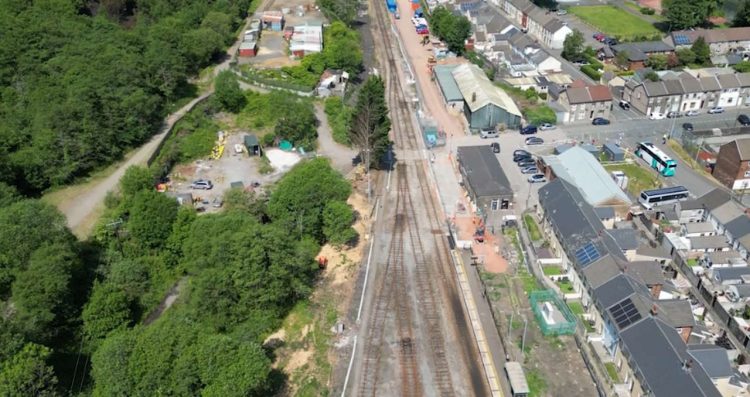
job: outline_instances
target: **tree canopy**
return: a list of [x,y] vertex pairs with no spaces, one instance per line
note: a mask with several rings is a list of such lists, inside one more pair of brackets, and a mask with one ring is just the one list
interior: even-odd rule
[[471,34],[472,25],[470,21],[465,17],[461,15],[455,15],[443,6],[439,6],[432,11],[429,17],[430,28],[433,34],[445,41],[450,51],[460,54],[465,53],[465,42]]
[[750,26],[750,0],[743,0],[740,5],[732,21],[732,27],[746,27]]
[[388,108],[385,98],[385,86],[383,80],[378,76],[370,76],[360,89],[352,118],[350,139],[357,147],[365,160],[366,166],[377,167],[384,165],[391,142],[388,135],[391,125]]
[[702,25],[718,8],[719,4],[717,0],[671,0],[665,4],[665,9],[663,13],[671,27],[671,30],[676,30],[687,29]]
[[245,97],[241,89],[237,80],[237,76],[232,71],[226,70],[219,73],[216,78],[214,98],[223,109],[235,113],[239,112],[245,104]]
[[584,40],[583,35],[578,29],[574,29],[572,33],[566,36],[564,40],[562,54],[561,52],[562,57],[568,60],[573,62],[577,61],[581,61],[583,57],[584,45]]

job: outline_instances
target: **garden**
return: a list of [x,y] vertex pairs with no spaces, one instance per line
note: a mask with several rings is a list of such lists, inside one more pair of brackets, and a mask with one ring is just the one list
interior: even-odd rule
[[577,6],[571,7],[567,10],[576,16],[586,23],[592,26],[608,36],[612,36],[620,40],[645,40],[658,39],[660,36],[660,31],[649,22],[615,6],[603,5],[595,6]]
[[628,178],[627,192],[636,197],[644,190],[655,189],[660,187],[661,183],[656,174],[649,169],[636,164],[608,164],[603,166],[608,172],[615,171],[622,171]]

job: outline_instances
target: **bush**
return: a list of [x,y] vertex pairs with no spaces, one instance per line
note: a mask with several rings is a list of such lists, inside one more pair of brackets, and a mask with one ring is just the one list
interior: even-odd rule
[[599,81],[601,77],[601,73],[590,65],[582,65],[580,69],[583,73],[590,77],[594,80],[598,82]]
[[538,95],[540,99],[544,100],[546,101],[548,97],[548,94],[546,93],[539,93]]
[[641,7],[640,10],[641,13],[645,15],[654,15],[655,13],[655,9],[647,7]]
[[339,97],[330,97],[325,100],[325,112],[332,130],[332,136],[335,142],[349,146],[351,143],[349,131],[352,113],[352,109],[344,104],[342,99]]
[[530,107],[523,110],[524,116],[529,123],[537,125],[544,123],[548,123],[555,124],[557,120],[555,112],[548,106],[544,105],[539,105],[541,106]]

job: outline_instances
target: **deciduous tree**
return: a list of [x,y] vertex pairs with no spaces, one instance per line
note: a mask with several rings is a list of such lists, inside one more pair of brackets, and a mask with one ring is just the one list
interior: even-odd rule
[[47,362],[51,353],[50,349],[41,345],[31,343],[24,346],[22,350],[15,355],[6,363],[0,367],[0,395],[11,397],[22,397],[31,396],[50,397],[59,395],[55,388],[57,381],[53,368]]
[[710,59],[711,53],[710,47],[702,36],[697,38],[691,47],[692,52],[695,54],[695,62],[701,65],[710,65],[711,61]]
[[216,85],[214,95],[216,100],[222,108],[234,113],[239,112],[245,104],[246,100],[237,80],[237,76],[231,71],[226,70],[221,72],[220,72],[216,78],[215,85]]
[[323,232],[326,237],[327,241],[337,246],[341,246],[350,242],[357,236],[357,232],[351,226],[354,220],[354,214],[351,208],[346,202],[340,201],[331,201],[325,206],[323,214]]
[[578,29],[574,29],[572,33],[566,36],[564,40],[562,54],[561,52],[562,57],[572,62],[581,61],[583,57],[584,45],[584,40],[583,35]]

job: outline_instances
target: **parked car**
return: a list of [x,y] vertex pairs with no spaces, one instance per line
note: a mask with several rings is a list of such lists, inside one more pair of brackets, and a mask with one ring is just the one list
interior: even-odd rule
[[557,10],[556,14],[559,16],[567,15],[568,11],[564,9],[560,9],[558,10]]
[[737,119],[737,120],[742,126],[746,126],[750,125],[750,117],[744,114],[740,114]]
[[499,136],[498,132],[494,129],[481,129],[479,134],[482,139],[495,138],[499,137]]
[[209,190],[213,188],[213,184],[210,180],[206,180],[200,179],[202,180],[196,180],[191,183],[190,187],[193,189]]
[[593,36],[594,39],[600,42],[601,42],[607,37],[602,33],[595,33]]
[[709,109],[707,113],[710,114],[719,114],[724,113],[725,109],[722,107],[714,107],[710,109]]
[[521,149],[518,149],[514,151],[513,154],[514,157],[519,156],[526,156],[531,157],[531,153],[525,150]]
[[683,116],[680,112],[669,111],[671,112],[667,113],[667,118],[679,118]]
[[618,44],[618,43],[617,39],[609,37],[608,37],[603,40],[603,43],[609,46],[613,46]]
[[513,160],[514,162],[518,163],[522,161],[528,161],[532,160],[532,156],[529,154],[525,155],[514,155]]
[[537,126],[533,125],[528,125],[524,127],[523,127],[520,132],[522,135],[533,134],[537,133],[538,129]]
[[662,113],[653,112],[649,115],[649,119],[654,120],[660,120],[666,118],[666,114]]
[[517,164],[520,169],[524,169],[529,167],[536,166],[536,161],[535,161],[531,159],[528,159],[520,161]]
[[539,126],[539,130],[545,131],[546,130],[552,130],[556,128],[556,126],[552,124],[548,123],[544,123]]
[[685,115],[688,117],[693,117],[699,115],[699,111],[693,110],[687,111]]
[[527,180],[528,180],[529,183],[539,183],[546,182],[546,179],[544,175],[542,174],[533,174],[535,175],[530,175]]
[[610,121],[604,118],[600,117],[597,117],[592,120],[592,125],[609,125],[610,123]]
[[688,132],[692,132],[694,128],[692,123],[683,123],[682,126],[683,130]]
[[500,153],[500,147],[499,143],[495,142],[494,142],[490,145],[494,153]]
[[539,169],[535,166],[530,166],[522,169],[521,172],[523,174],[535,174],[539,173]]
[[629,102],[622,100],[619,102],[619,106],[624,110],[630,110],[631,106]]
[[526,137],[525,144],[528,145],[540,145],[544,143],[544,141],[542,138],[534,136],[531,137],[527,138]]

